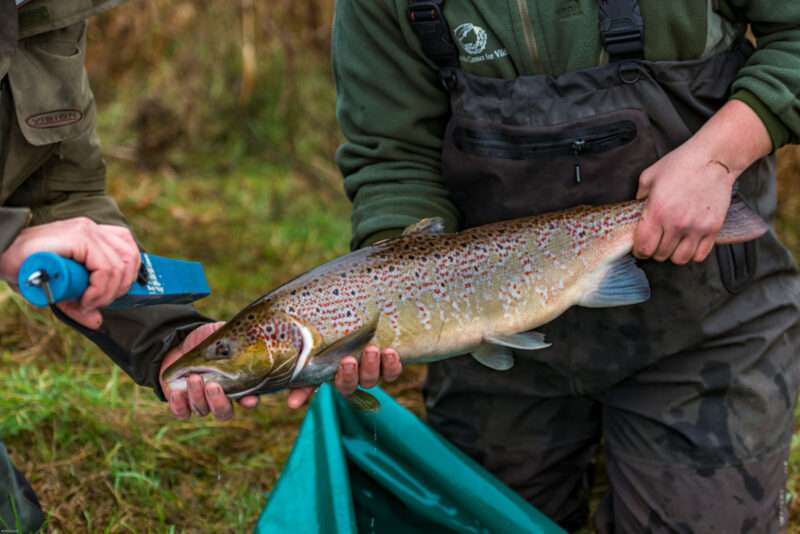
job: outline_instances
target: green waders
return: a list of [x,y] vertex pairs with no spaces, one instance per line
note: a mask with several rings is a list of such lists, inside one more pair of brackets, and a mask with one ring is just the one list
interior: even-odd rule
[[[489,371],[466,356],[432,364],[425,390],[430,424],[567,530],[575,531],[586,524],[594,453],[604,438],[611,489],[594,520],[599,532],[776,533],[786,525],[786,467],[798,381],[800,284],[793,258],[772,232],[746,245],[722,246],[704,262],[683,266],[642,261],[652,287],[652,299],[642,305],[609,309],[574,308],[541,329],[553,346],[546,350],[518,353],[512,372]],[[428,57],[437,64],[451,98],[451,117],[445,134],[442,162],[443,177],[467,227],[583,204],[598,204],[634,198],[640,172],[688,139],[727,101],[730,85],[753,49],[745,42],[736,43],[729,51],[702,61],[654,62],[640,60],[643,43],[641,18],[635,0],[608,0],[601,4],[601,31],[611,64],[558,76],[526,76],[507,81],[471,75],[458,69],[458,53],[441,12],[442,0],[430,2],[410,2],[412,24]],[[768,221],[777,206],[773,157],[756,162],[738,180],[738,193]]]

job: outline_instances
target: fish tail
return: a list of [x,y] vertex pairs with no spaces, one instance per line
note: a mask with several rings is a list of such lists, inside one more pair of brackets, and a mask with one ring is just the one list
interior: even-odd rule
[[762,236],[769,231],[769,226],[758,214],[745,204],[743,200],[738,195],[733,198],[730,208],[727,213],[725,222],[715,241],[717,245],[740,243],[752,240]]

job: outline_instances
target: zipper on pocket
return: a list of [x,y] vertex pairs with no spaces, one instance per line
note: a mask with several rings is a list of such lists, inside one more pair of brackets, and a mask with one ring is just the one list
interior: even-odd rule
[[579,157],[585,146],[586,142],[584,138],[579,138],[574,141],[572,145],[572,150],[575,157],[575,175],[576,183],[581,183],[581,170]]
[[480,157],[514,160],[534,160],[570,157],[574,158],[576,183],[582,181],[580,157],[590,155],[603,153],[632,142],[637,137],[637,126],[632,120],[622,120],[607,125],[579,128],[555,134],[532,134],[511,132],[494,129],[481,129],[459,126],[454,129],[453,136],[456,147],[463,152]]

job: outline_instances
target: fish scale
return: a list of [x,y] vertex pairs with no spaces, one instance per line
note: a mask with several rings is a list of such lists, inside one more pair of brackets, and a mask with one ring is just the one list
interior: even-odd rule
[[[377,311],[381,314],[376,340],[380,346],[392,346],[402,353],[416,352],[424,346],[426,354],[420,354],[413,361],[427,360],[442,352],[449,353],[460,348],[459,343],[442,343],[440,334],[444,323],[453,323],[458,330],[474,329],[474,336],[463,336],[476,342],[489,323],[502,332],[502,319],[511,320],[511,329],[537,326],[537,308],[544,309],[547,318],[554,312],[549,309],[562,291],[570,272],[575,280],[576,264],[587,270],[596,267],[585,253],[590,244],[597,246],[596,241],[632,234],[632,228],[641,216],[642,203],[633,202],[610,208],[579,208],[566,212],[492,224],[452,234],[410,235],[384,241],[369,248],[370,254],[354,253],[352,262],[341,262],[328,270],[323,267],[267,297],[278,310],[301,317],[314,316],[316,327],[326,340],[348,335],[371,321]],[[546,274],[554,267],[563,274],[554,279]],[[515,315],[527,310],[525,321],[515,320]],[[497,317],[496,301],[502,302],[501,317]],[[542,294],[542,280],[547,290]]]
[[[650,289],[645,275],[630,256],[634,232],[645,206],[641,200],[604,206],[584,207],[477,227],[454,233],[443,233],[441,221],[427,220],[408,228],[402,236],[385,240],[321,265],[261,297],[165,371],[165,378],[176,387],[184,387],[189,373],[199,373],[209,380],[216,380],[232,398],[332,380],[343,356],[358,355],[368,343],[396,350],[404,363],[429,362],[470,352],[482,363],[496,370],[507,370],[514,364],[511,349],[539,350],[549,346],[540,335],[526,332],[552,320],[572,306],[603,307],[637,304],[649,299]],[[737,243],[758,237],[768,230],[767,224],[741,202],[734,202],[716,243]]]

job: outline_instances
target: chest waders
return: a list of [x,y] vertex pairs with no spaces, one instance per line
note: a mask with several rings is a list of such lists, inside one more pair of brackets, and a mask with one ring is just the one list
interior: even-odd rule
[[[426,390],[430,423],[568,530],[582,526],[588,512],[588,479],[596,445],[604,434],[612,489],[595,519],[600,532],[738,532],[756,517],[759,532],[775,532],[785,519],[783,464],[787,457],[798,378],[800,288],[792,256],[772,233],[745,245],[721,246],[704,262],[680,266],[652,261],[640,262],[652,286],[652,299],[641,305],[597,310],[577,307],[540,329],[553,345],[550,349],[518,354],[516,367],[508,372],[489,371],[467,357],[431,364]],[[697,61],[655,62],[642,60],[646,27],[636,0],[598,1],[601,39],[610,59],[609,64],[556,76],[523,76],[509,80],[480,77],[462,71],[441,0],[411,1],[408,16],[426,55],[435,64],[452,103],[442,151],[442,175],[466,227],[587,204],[601,204],[635,198],[640,172],[689,139],[728,99],[731,84],[753,50],[744,40],[720,55]],[[766,220],[773,216],[777,204],[773,156],[754,163],[738,180],[738,193]]]

